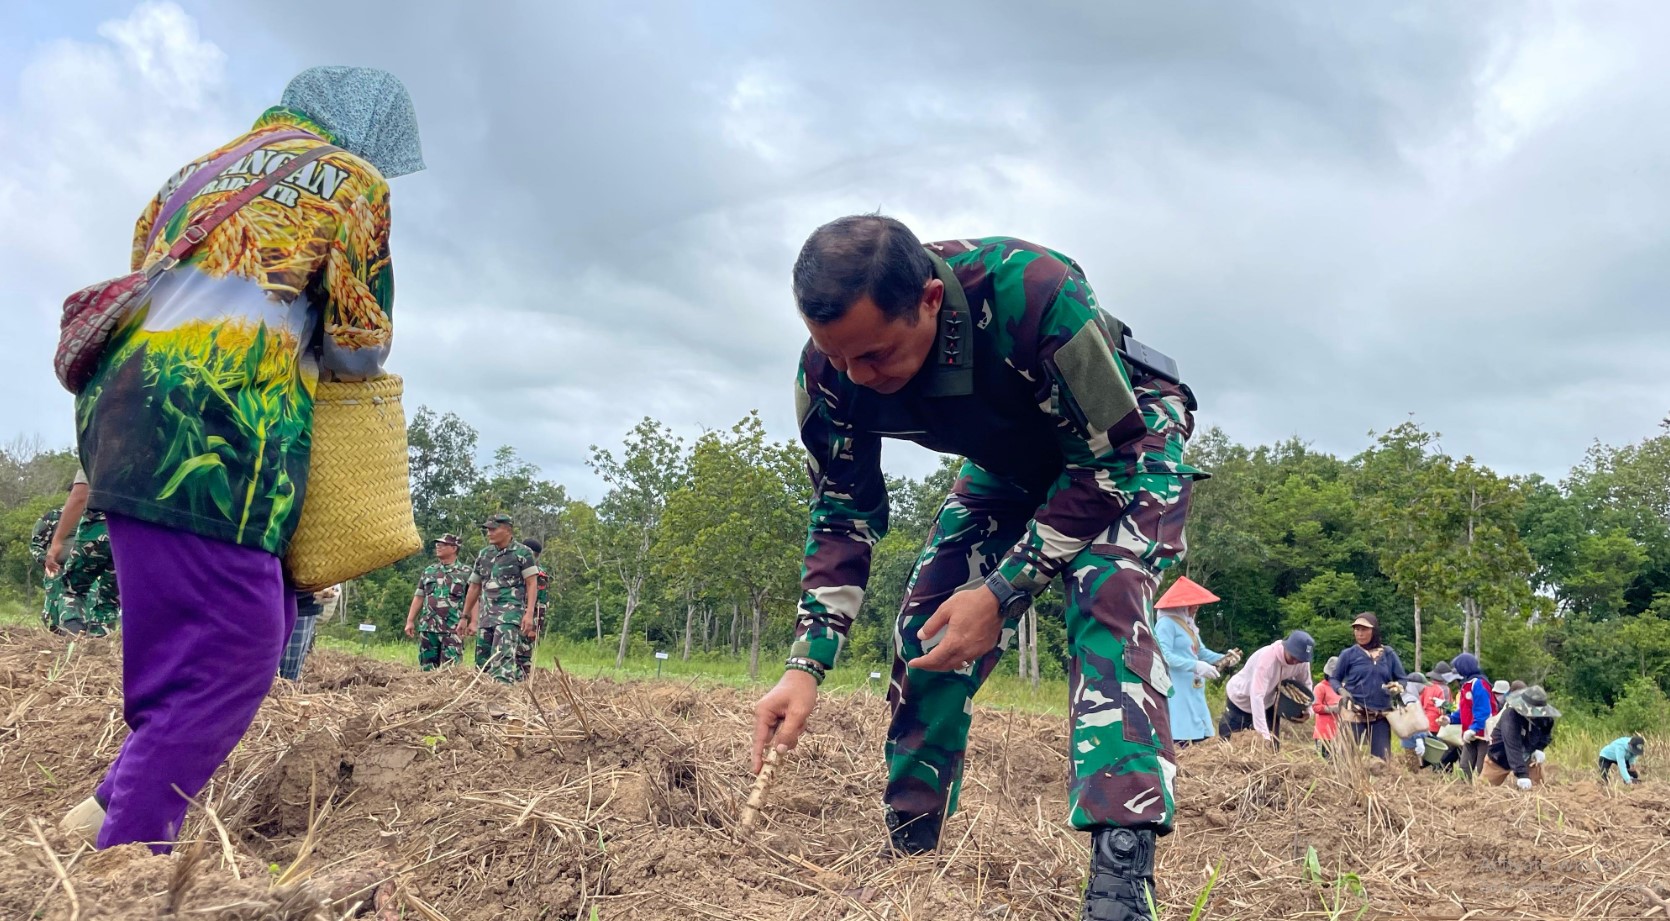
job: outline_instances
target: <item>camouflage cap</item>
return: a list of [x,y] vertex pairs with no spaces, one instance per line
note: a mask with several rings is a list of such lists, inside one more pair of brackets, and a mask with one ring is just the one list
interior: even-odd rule
[[488,517],[484,523],[484,527],[490,528],[502,525],[508,527],[513,525],[513,520],[508,514],[502,513],[498,513]]
[[1522,716],[1529,718],[1560,718],[1560,712],[1550,704],[1545,690],[1540,685],[1534,685],[1510,695],[1507,700],[1507,706]]
[[446,533],[437,538],[434,542],[435,544],[456,547],[460,546],[460,540],[458,536],[450,533]]

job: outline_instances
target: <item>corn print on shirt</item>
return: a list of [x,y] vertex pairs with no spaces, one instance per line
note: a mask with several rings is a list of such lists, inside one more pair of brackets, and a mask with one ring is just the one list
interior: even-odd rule
[[[147,297],[119,326],[95,375],[76,401],[80,453],[92,484],[91,507],[282,555],[293,533],[306,487],[315,390],[322,366],[340,380],[380,377],[390,344],[393,285],[388,246],[388,184],[374,167],[350,153],[334,152],[302,168],[226,219],[178,266],[160,276]],[[189,224],[298,154],[333,140],[329,132],[296,110],[268,109],[251,132],[192,162],[168,181],[148,205],[136,225],[132,263],[135,271],[161,259]],[[202,168],[218,171],[176,214],[161,213],[171,194]],[[214,162],[260,134],[275,137],[239,158]]]

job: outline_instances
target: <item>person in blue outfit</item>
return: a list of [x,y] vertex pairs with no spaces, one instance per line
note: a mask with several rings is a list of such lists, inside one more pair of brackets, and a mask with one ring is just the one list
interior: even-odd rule
[[1205,695],[1205,682],[1219,678],[1221,672],[1238,664],[1242,655],[1238,649],[1223,653],[1210,650],[1200,639],[1195,618],[1199,607],[1220,600],[1216,595],[1186,577],[1179,577],[1156,603],[1155,637],[1172,677],[1172,692],[1168,702],[1174,743],[1179,749],[1213,736],[1214,726]]
[[1600,778],[1603,784],[1609,782],[1612,771],[1615,767],[1622,782],[1628,786],[1641,776],[1637,762],[1644,753],[1645,739],[1638,733],[1630,736],[1618,738],[1601,749],[1599,759]]
[[1341,719],[1350,726],[1358,743],[1368,740],[1371,754],[1383,760],[1389,759],[1391,731],[1386,716],[1398,703],[1403,690],[1402,680],[1406,672],[1395,651],[1382,641],[1377,616],[1367,612],[1357,615],[1353,623],[1355,644],[1341,652],[1335,678],[1346,700]]
[[1453,750],[1465,775],[1471,778],[1481,773],[1489,745],[1487,724],[1500,708],[1492,684],[1483,671],[1479,659],[1473,653],[1464,653],[1454,658],[1453,667],[1463,680],[1457,696],[1457,707],[1450,715],[1450,722],[1462,730],[1459,748]]

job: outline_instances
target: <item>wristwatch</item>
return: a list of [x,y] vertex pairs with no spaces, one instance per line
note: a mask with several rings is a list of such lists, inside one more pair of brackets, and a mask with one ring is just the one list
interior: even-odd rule
[[1000,613],[1005,619],[1018,618],[1032,600],[1029,594],[1015,587],[998,571],[994,570],[984,581],[984,585],[991,590],[998,600]]

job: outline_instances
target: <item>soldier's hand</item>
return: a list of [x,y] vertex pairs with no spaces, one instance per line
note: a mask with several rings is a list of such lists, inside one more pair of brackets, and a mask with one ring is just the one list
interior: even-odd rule
[[937,644],[920,656],[906,663],[911,667],[944,672],[965,668],[996,647],[1001,636],[1003,626],[996,596],[985,586],[981,585],[955,593],[941,605],[917,633],[925,648],[938,636]]
[[57,577],[62,569],[62,558],[64,554],[64,549],[61,543],[55,542],[50,545],[44,561],[45,574],[49,577]]
[[409,638],[415,638],[415,630],[413,622],[409,620],[406,622],[404,630],[405,635]]
[[535,638],[535,629],[536,625],[535,620],[532,614],[525,614],[519,625],[522,633],[524,637],[531,640]]
[[805,730],[807,718],[816,706],[818,683],[812,675],[798,670],[788,670],[779,681],[756,705],[756,718],[751,755],[752,772],[757,773],[762,769],[767,744],[775,745],[780,752],[792,750]]

